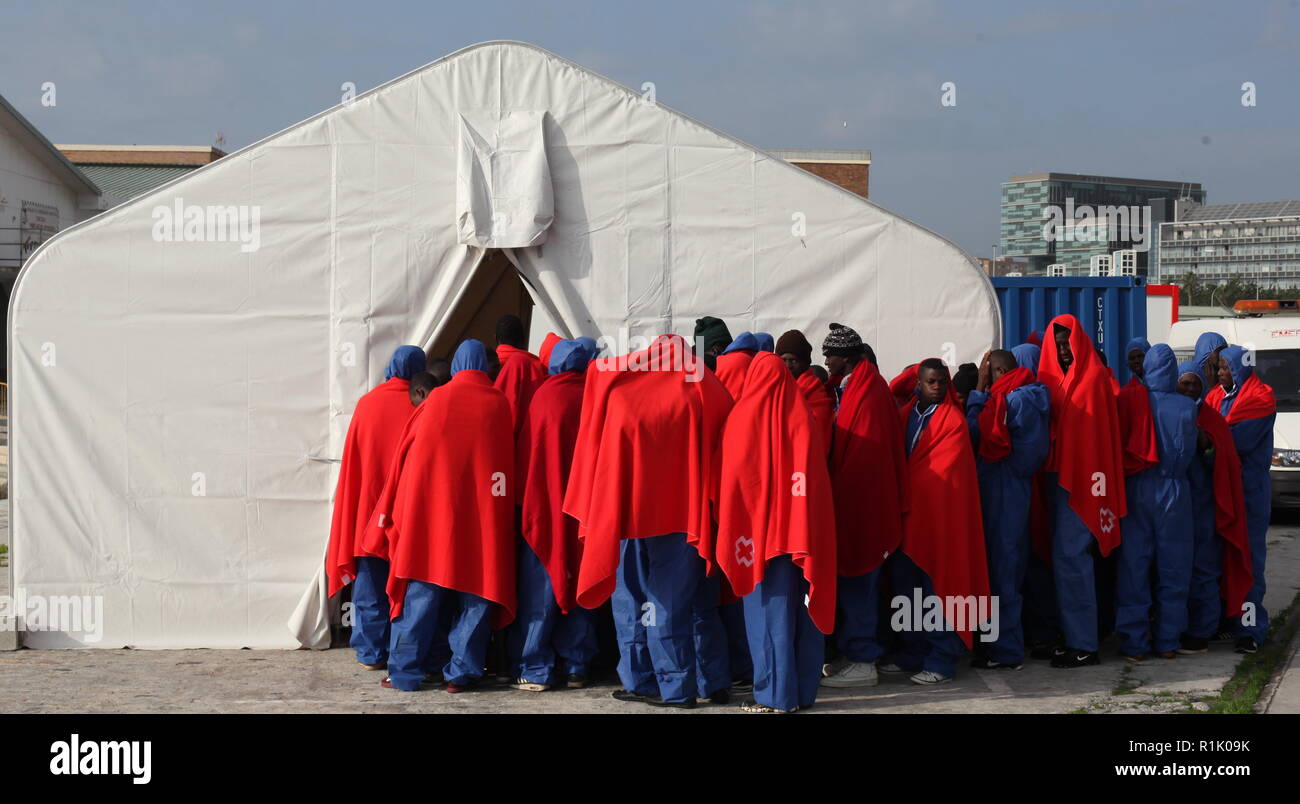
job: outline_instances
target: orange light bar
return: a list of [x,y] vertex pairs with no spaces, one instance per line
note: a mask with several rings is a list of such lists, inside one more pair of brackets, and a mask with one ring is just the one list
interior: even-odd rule
[[1234,311],[1241,314],[1267,314],[1294,313],[1300,310],[1300,301],[1294,300],[1271,300],[1259,299],[1257,300],[1238,300],[1233,306]]

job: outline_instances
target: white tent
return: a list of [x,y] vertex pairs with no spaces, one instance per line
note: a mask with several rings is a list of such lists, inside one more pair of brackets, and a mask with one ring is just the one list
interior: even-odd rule
[[[448,342],[454,322],[483,306],[481,273],[493,254],[508,256],[536,306],[534,333],[552,327],[566,336],[677,331],[689,336],[697,316],[722,316],[734,332],[802,329],[818,344],[831,320],[850,324],[874,347],[886,375],[928,355],[972,362],[1000,339],[995,293],[974,261],[950,242],[863,199],[539,48],[514,42],[490,42],[452,54],[60,234],[25,264],[11,303],[11,518],[14,585],[30,595],[103,595],[103,647],[283,648],[321,644],[325,631],[320,597],[302,593],[322,566],[339,455],[355,401],[377,381],[397,344]],[[67,630],[26,634],[31,647],[72,647],[91,643]]]

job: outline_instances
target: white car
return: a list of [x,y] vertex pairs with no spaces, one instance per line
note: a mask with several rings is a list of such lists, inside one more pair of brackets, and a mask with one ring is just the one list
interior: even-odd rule
[[1275,508],[1300,507],[1300,317],[1263,316],[1251,318],[1201,319],[1176,322],[1171,328],[1168,343],[1181,363],[1192,357],[1196,340],[1204,332],[1219,332],[1229,344],[1245,346],[1255,351],[1256,371],[1262,380],[1274,389],[1277,405],[1271,470],[1272,504]]

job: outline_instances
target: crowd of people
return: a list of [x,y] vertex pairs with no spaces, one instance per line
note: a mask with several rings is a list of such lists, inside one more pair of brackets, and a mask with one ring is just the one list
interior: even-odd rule
[[549,335],[534,356],[517,316],[498,322],[495,349],[467,339],[448,360],[428,361],[419,346],[397,347],[382,383],[359,399],[345,440],[326,566],[331,596],[351,586],[353,649],[366,669],[385,670],[384,687],[412,692],[438,682],[458,694],[493,676],[529,693],[589,685],[604,617],[613,621],[621,702],[685,708],[745,695],[745,712],[791,712],[814,705],[819,688],[870,687],[884,674],[903,674],[922,686],[950,682],[967,655],[973,668],[1017,671],[1030,658],[1067,670],[1098,664],[1101,639],[1117,632],[1122,659],[1139,662],[1205,653],[1212,641],[1233,640],[1237,652],[1254,653],[1269,629],[1263,602],[1274,396],[1253,370],[1253,354],[1213,333],[1202,335],[1191,360],[1180,365],[1169,346],[1134,339],[1125,351],[1132,378],[1123,388],[1079,320],[1062,314],[1028,342],[951,371],[939,358],[921,360],[887,382],[872,350],[851,327],[830,323],[818,367],[803,332],[732,334],[717,317],[698,320],[693,341],[667,334],[631,354],[600,357],[596,340]]

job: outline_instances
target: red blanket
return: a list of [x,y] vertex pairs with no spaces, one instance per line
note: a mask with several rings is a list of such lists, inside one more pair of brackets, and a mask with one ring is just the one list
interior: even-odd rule
[[[1048,388],[1051,399],[1051,448],[1047,468],[1058,473],[1058,483],[1068,494],[1071,508],[1094,536],[1104,557],[1120,543],[1119,519],[1127,514],[1120,433],[1113,375],[1101,362],[1084,327],[1070,314],[1055,317],[1047,327],[1045,339],[1050,347],[1042,350],[1038,378]],[[1067,373],[1062,371],[1053,339],[1056,324],[1068,327],[1073,362]]]
[[718,520],[718,562],[736,595],[745,596],[763,579],[767,560],[789,554],[810,584],[808,610],[816,628],[829,635],[835,626],[836,555],[834,511],[824,449],[816,422],[785,363],[774,354],[762,353],[753,358],[741,395],[727,419],[722,439]]
[[553,332],[548,332],[538,352],[538,359],[544,371],[548,372],[551,353],[555,345],[559,343],[563,338]]
[[821,436],[825,452],[829,452],[832,441],[832,435],[835,417],[834,396],[826,390],[824,385],[813,372],[806,370],[796,379],[796,385],[803,395],[812,413]]
[[[1259,379],[1258,375],[1252,372],[1243,383],[1226,417],[1226,421],[1229,426],[1248,420],[1269,416],[1276,412],[1275,394],[1272,388]],[[1205,400],[1215,411],[1219,410],[1223,399],[1226,394],[1221,385],[1215,385],[1207,394]]]
[[514,443],[500,435],[509,431],[510,404],[492,385],[485,371],[461,370],[445,385],[433,390],[423,402],[395,456],[392,469],[374,513],[368,534],[383,531],[391,564],[388,587],[392,618],[400,616],[408,580],[413,579],[480,596],[494,603],[493,623],[498,629],[513,620],[515,612]]
[[[959,406],[946,399],[932,415],[908,458],[910,503],[902,549],[932,581],[935,595],[945,601],[974,594],[977,600],[988,599],[989,587],[977,472],[967,424]],[[957,630],[969,650],[972,646],[972,634],[979,622],[949,622],[950,627],[966,626]],[[905,423],[912,408],[900,411],[900,422]]]
[[1134,376],[1121,388],[1117,400],[1121,441],[1123,448],[1123,463],[1125,475],[1132,475],[1156,465],[1158,460],[1153,417],[1150,405],[1149,389]]
[[1007,420],[1007,395],[1018,388],[1036,381],[1034,376],[1027,368],[1019,367],[1002,375],[989,389],[989,398],[978,418],[980,433],[980,456],[988,461],[995,462],[1005,458],[1011,453],[1011,440]]
[[646,350],[632,355],[594,361],[588,368],[580,426],[563,511],[579,520],[579,536],[584,540],[577,594],[580,606],[598,608],[613,592],[621,539],[651,537],[684,531],[712,572],[714,560],[711,502],[716,497],[717,461],[722,426],[732,402],[723,384],[697,361],[680,335],[663,335]]
[[896,550],[903,537],[903,520],[908,508],[907,463],[903,443],[904,430],[899,420],[897,403],[874,365],[864,359],[853,371],[836,415],[830,461],[830,469],[836,517],[838,575],[855,578],[878,568],[888,554]]
[[326,567],[329,595],[333,596],[356,576],[355,556],[368,554],[362,550],[362,536],[372,510],[382,491],[393,456],[397,449],[405,425],[414,410],[409,398],[409,380],[393,377],[358,399],[346,436],[335,495],[331,531],[327,551]]
[[751,361],[755,358],[755,351],[739,350],[733,352],[725,353],[718,356],[716,362],[715,374],[726,388],[733,399],[739,399]]
[[1212,405],[1203,402],[1199,407],[1197,425],[1208,437],[1214,448],[1213,487],[1214,491],[1216,531],[1224,541],[1220,593],[1226,605],[1225,617],[1237,617],[1241,615],[1243,602],[1253,582],[1251,558],[1245,514],[1245,505],[1241,464],[1228,424]]
[[583,372],[569,371],[549,377],[535,393],[526,415],[525,425],[519,441],[517,464],[524,476],[522,507],[522,536],[534,551],[550,577],[556,602],[565,614],[576,607],[576,586],[582,550],[577,521],[562,511],[565,488],[567,484],[579,427],[586,378]]
[[528,352],[505,344],[497,345],[496,351],[501,367],[495,382],[495,387],[505,395],[511,409],[512,433],[517,435],[522,428],[523,419],[529,402],[536,389],[548,376],[547,370],[537,357]]

